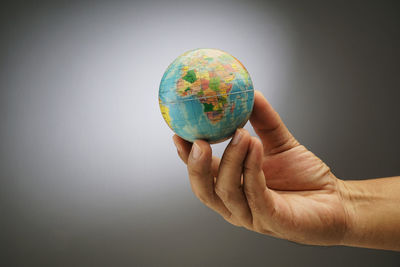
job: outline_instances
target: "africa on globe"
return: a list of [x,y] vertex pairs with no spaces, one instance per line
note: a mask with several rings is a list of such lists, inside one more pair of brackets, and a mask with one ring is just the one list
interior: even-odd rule
[[216,49],[195,49],[182,54],[169,65],[162,78],[159,90],[159,103],[162,115],[169,126],[177,135],[188,141],[193,142],[197,139],[205,140],[211,143],[216,143],[224,141],[233,135],[237,128],[243,127],[249,119],[254,104],[254,90],[252,82],[247,70],[238,59],[223,51]]

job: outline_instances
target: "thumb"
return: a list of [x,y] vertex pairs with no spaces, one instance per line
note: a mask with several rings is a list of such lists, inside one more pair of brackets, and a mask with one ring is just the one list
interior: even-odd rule
[[288,130],[282,121],[279,115],[272,107],[260,91],[255,91],[254,100],[254,105],[250,121],[255,131],[262,141],[265,155],[281,153],[294,147],[300,144],[297,141]]

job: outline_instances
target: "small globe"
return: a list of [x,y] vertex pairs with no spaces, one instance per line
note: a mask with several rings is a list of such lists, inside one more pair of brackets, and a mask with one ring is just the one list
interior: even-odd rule
[[212,143],[222,142],[232,136],[237,128],[243,127],[249,119],[254,104],[254,91],[251,79],[245,67],[233,56],[223,51],[215,49],[196,49],[184,53],[172,62],[163,75],[159,90],[159,103],[162,115],[169,126],[177,135],[188,141],[193,142],[197,139],[202,139]]

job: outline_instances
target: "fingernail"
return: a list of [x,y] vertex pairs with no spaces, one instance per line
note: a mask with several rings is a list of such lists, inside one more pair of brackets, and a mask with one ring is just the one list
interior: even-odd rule
[[241,130],[239,129],[237,129],[232,141],[232,145],[234,145],[238,144],[243,134]]
[[175,139],[174,136],[172,138],[175,146],[177,150],[178,154],[179,153],[181,152],[181,148],[179,144],[177,144]]
[[202,152],[200,147],[195,143],[193,143],[192,150],[192,158],[195,160],[199,158]]

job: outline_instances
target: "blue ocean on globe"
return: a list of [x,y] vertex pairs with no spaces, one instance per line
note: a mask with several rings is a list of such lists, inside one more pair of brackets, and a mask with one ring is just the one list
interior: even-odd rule
[[237,128],[243,127],[250,117],[254,101],[254,93],[253,84],[247,71],[240,61],[226,52],[216,49],[196,49],[185,53],[172,62],[163,75],[159,90],[159,103],[162,115],[169,126],[177,135],[188,141],[193,142],[197,139],[205,140],[211,143],[217,143],[225,140],[232,136]]

